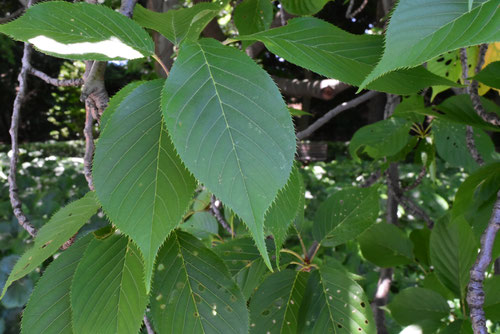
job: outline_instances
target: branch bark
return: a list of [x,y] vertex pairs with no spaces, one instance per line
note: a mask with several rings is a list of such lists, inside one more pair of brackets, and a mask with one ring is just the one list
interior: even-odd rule
[[56,86],[64,87],[71,86],[82,86],[84,82],[82,78],[63,80],[56,79],[49,76],[45,73],[34,68],[30,65],[27,70],[28,70],[28,73],[37,77],[49,84]]
[[366,93],[357,97],[350,101],[344,102],[331,110],[317,120],[307,128],[301,132],[297,133],[297,138],[300,140],[307,138],[337,115],[344,111],[355,107],[379,94],[379,92],[374,91],[370,91]]
[[221,226],[234,238],[235,234],[225,219],[220,210],[220,200],[219,202],[213,194],[211,198],[210,211],[212,214],[216,219]]
[[24,11],[24,9],[26,8],[22,7],[13,12],[9,15],[5,17],[1,18],[0,19],[0,24],[3,24],[8,22],[16,18],[21,15]]
[[305,80],[283,78],[274,76],[271,76],[284,95],[296,97],[311,97],[326,100],[331,100],[339,93],[352,86],[349,85],[334,79],[314,80],[303,79]]
[[496,235],[500,227],[500,190],[497,195],[497,199],[494,205],[492,215],[488,225],[481,238],[480,249],[476,262],[470,271],[470,281],[468,285],[467,300],[470,310],[470,315],[473,329],[475,334],[484,334],[488,333],[486,326],[486,320],[483,308],[485,295],[483,285],[486,270],[492,260],[492,251]]
[[155,334],[154,330],[153,329],[149,320],[146,315],[144,315],[143,320],[146,330],[147,334]]

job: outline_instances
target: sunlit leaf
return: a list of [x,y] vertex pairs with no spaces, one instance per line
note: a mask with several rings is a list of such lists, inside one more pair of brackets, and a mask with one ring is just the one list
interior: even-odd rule
[[[233,19],[240,35],[250,34],[269,29],[270,25],[273,20],[273,6],[270,0],[243,0],[235,9],[233,15]],[[245,50],[247,46],[252,43],[244,40],[242,43],[242,49]]]
[[311,15],[315,14],[321,10],[329,0],[281,0],[280,3],[288,13],[295,15]]

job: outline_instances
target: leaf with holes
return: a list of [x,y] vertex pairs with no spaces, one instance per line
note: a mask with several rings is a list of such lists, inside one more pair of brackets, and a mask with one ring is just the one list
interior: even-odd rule
[[26,251],[21,258],[17,261],[4,286],[2,292],[2,298],[8,287],[15,281],[26,275],[43,263],[46,259],[53,255],[67,241],[96,213],[99,207],[96,201],[94,192],[89,192],[84,197],[69,204],[60,210],[39,230],[34,242],[34,246]]
[[295,15],[313,15],[320,11],[330,0],[281,0],[280,3],[288,13]]
[[437,2],[433,0],[400,0],[393,12],[385,35],[385,48],[382,57],[377,65],[361,84],[360,90],[379,77],[397,69],[415,67],[443,53],[467,46],[500,41],[500,9],[498,5],[498,0],[480,0],[474,2],[472,10],[468,11],[468,0],[459,0],[451,2]]
[[295,135],[291,117],[278,89],[268,74],[243,53],[233,48],[225,46],[214,40],[202,39],[197,43],[186,41],[181,46],[178,57],[166,82],[162,97],[163,112],[168,129],[178,153],[190,171],[218,198],[238,215],[247,225],[266,264],[271,267],[264,240],[264,215],[279,191],[286,183],[291,171],[295,150]]
[[369,261],[380,267],[395,267],[393,266],[408,264],[413,262],[413,246],[410,240],[399,228],[394,225],[383,222],[372,225],[369,229],[362,233],[358,239],[363,256]]
[[184,167],[175,150],[164,127],[160,107],[160,95],[164,80],[155,80],[143,84],[134,89],[118,106],[109,120],[96,145],[93,174],[97,196],[105,212],[114,224],[123,232],[131,237],[144,255],[145,265],[146,288],[149,292],[155,258],[159,248],[167,236],[181,221],[188,207],[195,188],[195,180]]
[[466,293],[465,288],[469,281],[469,271],[474,263],[477,256],[478,243],[474,236],[473,231],[463,216],[450,220],[446,217],[440,220],[432,230],[430,242],[430,255],[431,263],[434,267],[437,275],[441,282],[458,296],[464,298]]
[[148,297],[144,284],[144,265],[140,253],[134,244],[125,236],[115,234],[103,240],[93,239],[88,246],[74,274],[71,290],[71,305],[73,312],[73,328],[76,333],[137,333],[140,329],[143,317],[148,301]]
[[337,270],[323,265],[319,270],[312,273],[308,282],[303,302],[299,311],[299,332],[302,333],[351,333],[372,334],[376,333],[375,323],[369,301],[362,288],[342,271]]
[[276,252],[276,262],[279,267],[280,250],[284,242],[285,242],[290,225],[297,215],[301,203],[301,198],[304,197],[304,184],[298,168],[294,166],[288,182],[283,189],[281,189],[272,205],[266,215],[265,222],[265,228],[267,232],[273,234]]
[[264,282],[260,285],[253,295],[250,304],[250,314],[251,324],[250,333],[296,333],[298,324],[297,320],[299,316],[299,308],[303,300],[309,273],[286,269],[282,271],[274,273],[266,278]]
[[174,231],[169,237],[163,246],[158,256],[152,296],[151,308],[152,318],[158,333],[210,333],[214,331],[224,333],[247,333],[249,329],[246,302],[238,287],[234,282],[222,260],[213,252],[192,236],[184,232]]
[[367,188],[352,188],[339,191],[335,193],[322,203],[317,211],[314,221],[313,230],[314,239],[320,242],[326,241],[330,246],[339,245],[355,238],[373,224],[378,216],[379,210],[379,205],[378,186]]
[[408,288],[397,294],[393,300],[388,306],[391,312],[392,317],[400,324],[405,326],[415,324],[419,324],[419,322],[424,321],[428,322],[426,326],[434,327],[434,333],[441,324],[440,320],[449,315],[450,309],[446,300],[440,295],[438,293],[428,289],[420,288]]
[[377,159],[394,155],[401,151],[407,144],[410,138],[409,133],[412,122],[402,118],[392,117],[391,118],[367,125],[358,130],[353,136],[349,144],[349,151],[354,160],[361,162],[360,155],[366,152],[372,159]]
[[0,26],[0,32],[4,33],[17,40],[33,44],[41,52],[61,58],[84,60],[118,60],[143,58],[154,54],[154,43],[150,36],[135,22],[106,6],[89,4],[84,2],[76,3],[71,3],[60,1],[53,1],[36,4],[29,8],[23,16],[16,20]]
[[196,40],[205,27],[218,13],[222,8],[218,3],[200,3],[188,8],[183,8],[175,10],[168,10],[167,12],[159,13],[149,10],[139,5],[135,5],[133,19],[143,27],[155,30],[176,45],[180,45],[184,38]]
[[[245,36],[238,36],[242,40],[258,40],[264,43],[270,51],[292,63],[310,70],[327,77],[336,79],[358,87],[364,79],[374,68],[383,50],[383,37],[376,35],[355,35],[347,32],[333,25],[316,18],[297,18],[289,21],[286,26],[281,27]],[[367,87],[369,89],[398,94],[411,94],[431,85],[438,85],[457,86],[456,83],[431,73],[422,67],[406,70],[400,70],[383,77]]]
[[62,333],[73,334],[72,325],[72,316],[70,306],[70,292],[72,280],[78,264],[89,244],[93,238],[92,235],[87,235],[76,242],[49,265],[38,282],[23,313],[22,322],[22,333],[31,334],[37,334]]
[[[273,4],[268,0],[243,0],[235,9],[233,15],[233,19],[240,35],[250,34],[269,29],[270,26],[273,20]],[[242,41],[242,49],[244,50],[252,43],[247,41]]]

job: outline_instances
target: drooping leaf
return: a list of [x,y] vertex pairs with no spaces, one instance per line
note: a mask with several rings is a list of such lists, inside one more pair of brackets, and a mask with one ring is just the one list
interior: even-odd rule
[[213,252],[202,245],[200,241],[190,235],[183,232],[174,231],[169,237],[163,246],[158,257],[153,290],[151,308],[152,317],[156,328],[159,333],[247,333],[249,328],[246,303],[238,287],[233,281],[222,260]]
[[160,97],[163,80],[156,80],[142,84],[133,90],[120,104],[113,113],[100,137],[95,149],[93,176],[97,196],[105,212],[114,224],[123,232],[131,237],[138,246],[144,256],[146,275],[146,287],[149,292],[155,257],[159,248],[167,236],[180,222],[189,205],[195,186],[195,180],[184,167],[171,142],[163,123],[160,108]]
[[[476,161],[472,157],[467,147],[466,136],[466,126],[445,121],[433,120],[433,127],[434,141],[437,153],[447,162],[452,166],[464,168],[467,172],[472,172],[476,170],[480,167]],[[494,162],[495,147],[489,135],[482,130],[475,128],[473,129],[476,148],[486,163]]]
[[494,88],[500,89],[500,80],[499,76],[500,70],[500,61],[496,61],[489,64],[480,72],[477,75],[473,77],[473,79]]
[[288,13],[295,15],[313,15],[320,11],[326,4],[329,0],[281,0],[280,3]]
[[99,207],[96,201],[94,192],[89,192],[84,197],[69,204],[60,210],[39,230],[32,248],[28,249],[16,263],[5,284],[2,291],[2,298],[8,287],[15,281],[21,278],[43,263],[48,258],[52,255],[67,241],[95,214]]
[[290,174],[295,151],[295,137],[291,117],[276,86],[268,74],[243,53],[212,40],[203,39],[196,43],[185,41],[181,47],[178,57],[166,82],[162,97],[163,112],[168,129],[178,153],[194,176],[245,222],[268,266],[271,267],[264,241],[263,227],[265,214],[278,192],[286,183]]
[[217,3],[200,3],[188,8],[183,8],[175,10],[169,10],[163,13],[158,13],[147,9],[139,5],[135,5],[133,19],[143,27],[152,29],[159,32],[166,38],[176,45],[179,45],[184,38],[196,40],[205,27],[218,13],[222,7]]
[[392,317],[401,325],[406,325],[418,324],[422,321],[428,321],[434,324],[434,328],[437,329],[440,325],[440,320],[449,315],[450,309],[446,300],[440,294],[428,289],[415,287],[406,289],[398,293],[388,307],[391,311]]
[[101,116],[100,121],[100,127],[101,131],[105,129],[107,123],[111,116],[117,109],[126,97],[139,86],[145,82],[137,81],[139,82],[133,82],[128,84],[115,94],[115,95],[111,97],[105,110]]
[[431,263],[434,267],[438,277],[444,285],[458,296],[464,297],[466,292],[465,288],[469,281],[470,276],[469,272],[477,256],[478,243],[467,221],[461,216],[450,221],[446,218],[440,220],[434,227],[431,234],[430,245],[430,251]]
[[103,240],[93,239],[88,246],[75,271],[71,289],[71,305],[73,312],[73,328],[75,333],[137,333],[140,329],[143,317],[148,301],[148,297],[144,282],[144,266],[139,249],[125,236],[115,234]]
[[78,264],[89,244],[92,239],[92,235],[87,235],[76,242],[49,265],[40,279],[37,284],[23,313],[22,322],[22,334],[50,334],[55,333],[73,334],[72,325],[72,318],[70,300],[70,292],[72,279]]
[[363,256],[369,261],[380,267],[395,267],[393,266],[408,264],[413,262],[413,247],[412,243],[406,235],[397,227],[387,223],[384,222],[372,225],[369,229],[362,233],[358,239]]
[[299,333],[361,333],[372,334],[376,333],[375,323],[369,301],[363,290],[356,282],[351,279],[343,272],[329,267],[323,266],[320,270],[312,273],[308,282],[303,302],[299,311]]
[[[242,40],[258,40],[264,43],[270,51],[292,63],[320,74],[358,87],[364,79],[375,66],[383,49],[383,37],[376,35],[353,35],[317,18],[297,18],[289,21],[285,26],[245,36],[238,36]],[[402,70],[389,74],[369,85],[368,89],[376,90],[398,94],[409,94],[414,93],[430,85],[443,85],[454,86],[458,84],[431,73],[422,67],[406,70]]]
[[301,198],[304,197],[304,184],[298,168],[294,166],[290,175],[290,177],[285,187],[280,190],[274,202],[269,209],[265,218],[265,228],[267,232],[273,235],[275,244],[277,265],[279,265],[280,250],[286,239],[290,225],[297,215],[301,202]]
[[305,294],[307,279],[310,273],[286,269],[282,271],[274,273],[266,278],[266,279],[258,288],[253,295],[250,304],[250,320],[251,324],[250,333],[297,333],[299,309]]
[[377,159],[394,155],[403,149],[406,145],[409,139],[409,133],[412,123],[406,119],[395,117],[390,118],[363,127],[354,134],[349,144],[349,151],[354,160],[360,161],[360,154],[365,152],[372,158]]
[[417,66],[445,52],[472,45],[493,42],[500,40],[500,11],[497,0],[483,0],[474,2],[472,10],[468,11],[468,0],[461,0],[450,2],[437,2],[433,0],[400,0],[397,5],[392,15],[385,37],[385,48],[382,58],[373,71],[369,74],[360,87],[363,88],[372,81],[385,74],[398,69]]
[[379,213],[379,198],[376,186],[368,188],[352,188],[339,191],[335,193],[322,203],[317,211],[314,221],[313,230],[313,236],[318,242],[327,241],[332,246],[344,243],[357,237],[374,223]]
[[218,223],[214,217],[210,212],[206,211],[196,212],[192,215],[191,215],[187,221],[180,225],[181,229],[189,233],[194,235],[199,238],[205,238],[209,237],[218,233]]
[[[245,35],[263,31],[269,29],[274,16],[273,13],[273,6],[270,0],[243,0],[234,10],[233,19],[240,35]],[[245,50],[252,42],[244,41],[242,43],[242,49]]]
[[37,4],[29,8],[23,16],[16,20],[0,26],[0,32],[7,34],[17,40],[31,43],[41,52],[61,58],[84,60],[111,60],[143,58],[154,54],[154,43],[150,36],[135,22],[106,6],[88,4],[84,2],[74,3],[59,1],[50,1]]

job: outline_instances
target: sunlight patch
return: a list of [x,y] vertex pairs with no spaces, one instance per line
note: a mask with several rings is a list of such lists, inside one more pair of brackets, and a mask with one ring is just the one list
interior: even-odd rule
[[63,55],[96,53],[104,55],[111,58],[121,57],[119,58],[130,59],[143,58],[144,56],[140,52],[125,44],[114,35],[107,40],[96,42],[88,42],[64,44],[45,36],[41,35],[30,39],[27,41],[34,45],[39,49],[43,51],[55,53]]

